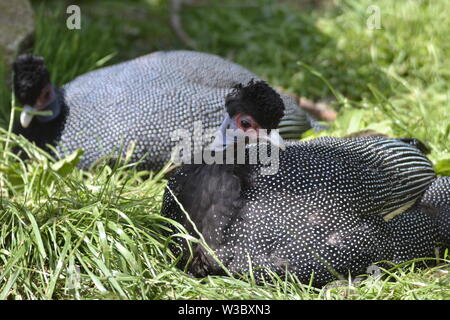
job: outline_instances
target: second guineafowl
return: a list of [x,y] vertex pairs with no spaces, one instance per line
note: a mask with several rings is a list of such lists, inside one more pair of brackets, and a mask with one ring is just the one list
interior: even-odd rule
[[[211,54],[188,51],[157,52],[115,65],[96,70],[80,76],[59,88],[55,87],[50,81],[50,75],[43,58],[27,55],[19,57],[14,64],[14,90],[18,100],[24,107],[20,120],[21,124],[15,128],[15,133],[21,134],[44,149],[47,143],[55,147],[59,155],[70,153],[79,148],[85,150],[79,167],[86,169],[102,157],[111,156],[118,159],[129,150],[134,150],[131,160],[136,161],[143,159],[142,168],[156,170],[160,168],[169,160],[171,151],[178,141],[171,140],[171,133],[178,129],[186,129],[192,135],[195,121],[200,121],[201,128],[205,131],[219,126],[224,113],[224,98],[234,84],[247,81],[257,76],[241,66]],[[291,97],[283,94],[282,98],[286,106],[286,115],[279,123],[285,136],[299,135],[311,127],[312,119],[303,111]],[[32,116],[34,111],[51,111],[51,115]]]
[[[405,232],[414,232],[414,224],[432,230],[423,219],[410,215],[407,226],[402,227],[398,217],[414,205],[434,180],[435,176],[431,163],[411,141],[378,137],[358,138],[333,138],[327,137],[309,141],[285,143],[286,149],[279,152],[277,172],[271,175],[261,174],[261,169],[267,165],[246,163],[186,164],[179,168],[170,179],[164,198],[162,214],[181,223],[191,234],[196,235],[196,228],[225,267],[234,274],[246,273],[252,265],[256,278],[266,277],[269,271],[282,275],[288,271],[307,283],[313,275],[315,285],[321,285],[341,275],[364,273],[372,263],[385,259],[394,259],[397,248],[394,243],[406,242]],[[225,129],[243,132],[258,132],[262,129],[274,130],[283,113],[283,103],[276,92],[264,84],[258,82],[236,88],[226,101],[228,114],[218,136],[226,136]],[[223,274],[223,269],[202,246],[196,245],[189,270],[195,275]],[[434,239],[425,238],[410,246],[410,256],[422,256],[424,247],[435,246]],[[248,144],[246,150],[246,160],[259,150],[262,144]],[[185,263],[190,255],[185,240],[181,240],[176,250],[181,249]],[[235,139],[228,138],[223,145],[224,150],[235,146]],[[214,143],[214,150],[220,151],[222,144]],[[268,116],[273,122],[264,122]],[[189,215],[188,219],[179,203]]]

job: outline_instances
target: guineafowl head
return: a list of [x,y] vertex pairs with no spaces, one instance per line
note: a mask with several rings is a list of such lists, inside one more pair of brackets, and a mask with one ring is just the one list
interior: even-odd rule
[[276,129],[281,119],[284,115],[285,106],[279,94],[264,81],[254,81],[253,79],[246,85],[239,84],[233,87],[232,91],[226,98],[225,102],[227,114],[212,145],[213,149],[218,150],[223,150],[228,145],[232,144],[236,141],[230,137],[230,134],[241,135],[245,135],[251,141],[255,141],[260,138],[280,147],[284,147],[283,141]]
[[42,57],[31,55],[22,55],[17,58],[13,65],[14,77],[13,81],[15,94],[19,102],[24,106],[24,110],[21,115],[21,123],[23,127],[27,127],[33,118],[29,111],[42,111],[47,109],[51,102],[55,100],[56,95],[55,90],[50,81],[50,75],[45,64],[44,58]]

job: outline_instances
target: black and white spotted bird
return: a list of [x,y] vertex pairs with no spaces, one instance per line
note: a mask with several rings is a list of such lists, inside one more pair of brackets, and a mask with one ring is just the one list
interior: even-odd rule
[[[171,139],[171,133],[178,129],[186,129],[192,135],[195,121],[201,121],[202,130],[214,129],[219,126],[224,114],[224,97],[230,92],[230,88],[235,84],[258,78],[255,74],[236,64],[211,54],[188,51],[168,51],[152,53],[126,62],[96,70],[80,76],[59,88],[55,87],[50,81],[50,75],[43,58],[27,55],[19,57],[14,64],[14,90],[18,100],[24,107],[20,120],[21,125],[17,126],[14,131],[24,136],[44,149],[48,143],[56,148],[58,155],[68,154],[79,148],[85,150],[79,167],[86,169],[103,157],[119,158],[130,150],[135,150],[130,160],[134,162],[144,158],[142,167],[146,169],[158,170],[169,160],[171,152],[177,141]],[[287,137],[299,136],[313,125],[314,121],[305,113],[290,96],[281,95],[286,107],[286,113],[280,124],[282,134]],[[51,111],[51,115],[32,115],[37,111]]]
[[[162,215],[181,223],[192,235],[198,236],[192,222],[225,267],[233,274],[244,274],[252,266],[256,278],[266,277],[269,270],[283,276],[287,270],[306,283],[313,277],[314,285],[321,285],[339,277],[364,273],[371,264],[384,259],[398,262],[415,257],[432,256],[435,248],[450,232],[449,181],[437,182],[430,187],[436,177],[431,163],[421,152],[413,139],[394,139],[378,137],[354,138],[336,138],[326,137],[302,142],[286,142],[278,157],[278,171],[271,175],[263,175],[260,169],[268,165],[256,164],[205,164],[186,164],[177,169],[170,179],[164,196]],[[226,137],[225,128],[251,135],[264,128],[272,131],[266,140],[279,146],[283,144],[272,134],[283,114],[284,104],[278,94],[264,82],[251,82],[246,86],[237,86],[226,100],[227,115],[217,137]],[[225,274],[222,268],[201,245],[196,245],[189,269],[194,276]],[[188,260],[189,251],[185,241],[179,238],[178,245],[172,249],[177,253],[183,253],[182,264]],[[213,149],[220,153],[220,148],[234,148],[236,139],[227,139],[223,144],[214,142]],[[432,217],[425,208],[427,204],[434,208],[441,199],[445,205]],[[246,159],[250,159],[261,145],[252,143],[246,147]],[[429,188],[420,204],[415,203]],[[179,203],[189,215],[188,220]]]

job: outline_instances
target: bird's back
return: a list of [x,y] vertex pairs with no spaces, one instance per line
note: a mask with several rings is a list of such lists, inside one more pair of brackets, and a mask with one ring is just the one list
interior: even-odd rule
[[378,137],[362,138],[336,138],[326,137],[307,141],[289,143],[287,149],[280,153],[278,173],[271,175],[257,175],[254,189],[248,190],[249,194],[255,197],[259,194],[269,197],[274,193],[281,193],[298,196],[307,196],[311,201],[318,200],[317,206],[323,208],[327,207],[327,201],[332,207],[341,206],[343,211],[354,212],[355,216],[371,214],[377,214],[391,218],[390,214],[399,212],[398,210],[412,204],[426,189],[435,177],[432,165],[419,149],[409,144],[396,139],[387,139]]

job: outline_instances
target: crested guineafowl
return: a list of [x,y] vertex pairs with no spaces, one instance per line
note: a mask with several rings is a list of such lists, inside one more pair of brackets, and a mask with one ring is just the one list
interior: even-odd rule
[[[326,137],[300,142],[294,141],[284,143],[274,131],[283,116],[284,104],[278,93],[262,82],[250,82],[247,86],[237,85],[226,100],[227,115],[211,147],[211,153],[232,151],[236,153],[238,139],[229,135],[230,130],[247,137],[249,141],[245,147],[245,161],[233,161],[210,163],[184,164],[172,173],[164,196],[162,215],[181,223],[194,237],[199,232],[220,261],[232,274],[246,273],[251,266],[256,278],[267,277],[269,271],[282,275],[288,271],[304,282],[309,282],[312,276],[314,285],[322,285],[338,277],[365,273],[368,267],[380,260],[402,261],[406,258],[432,256],[434,247],[447,238],[450,230],[449,181],[430,186],[436,178],[432,165],[413,139],[394,139],[381,137],[339,138]],[[193,258],[188,270],[195,276],[224,274],[223,268],[202,245],[194,245]],[[271,162],[276,162],[278,170],[268,174],[261,171],[268,165],[249,161],[256,158],[265,144],[269,144],[280,152]],[[181,265],[188,261],[189,253],[186,241],[176,237],[178,244],[171,247],[177,254],[182,253]],[[437,212],[433,218],[424,209],[427,205],[436,208]],[[271,133],[263,135],[264,139],[255,139],[263,128]],[[443,200],[442,208],[437,205]]]

